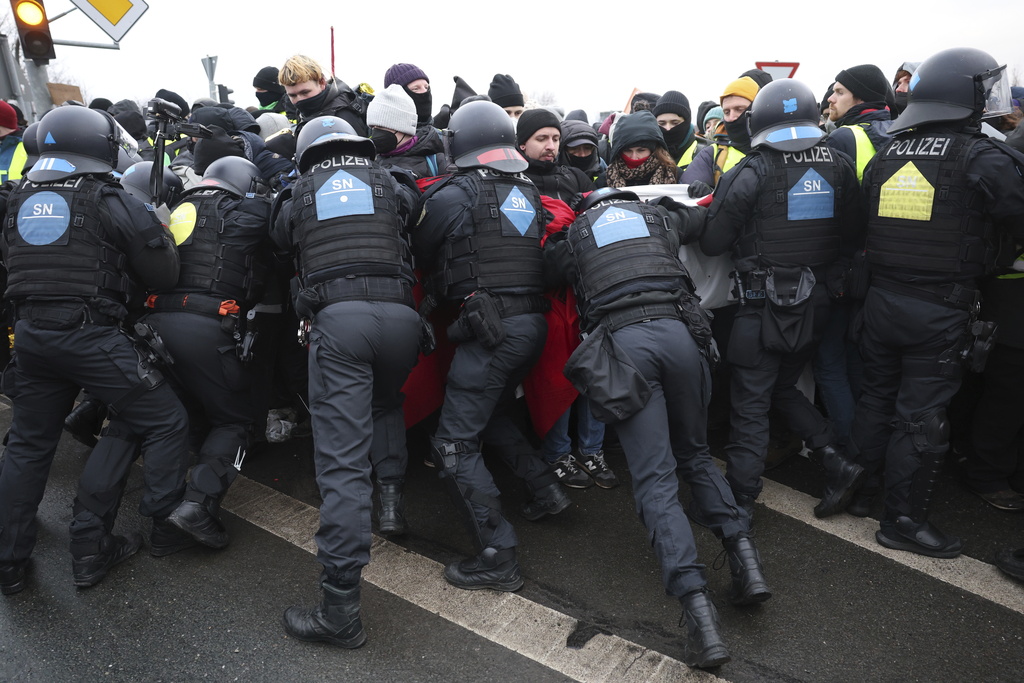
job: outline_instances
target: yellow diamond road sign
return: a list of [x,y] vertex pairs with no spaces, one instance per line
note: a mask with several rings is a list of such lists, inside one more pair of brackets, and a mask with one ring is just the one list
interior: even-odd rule
[[84,13],[108,35],[115,41],[120,41],[127,32],[149,7],[143,0],[72,0],[72,3]]

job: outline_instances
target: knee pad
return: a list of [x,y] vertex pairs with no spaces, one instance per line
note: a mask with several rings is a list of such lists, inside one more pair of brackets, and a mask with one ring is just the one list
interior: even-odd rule
[[912,432],[912,440],[916,450],[923,455],[936,453],[944,455],[949,446],[950,426],[945,408],[940,408],[929,414],[924,416],[920,422],[914,424],[916,428]]

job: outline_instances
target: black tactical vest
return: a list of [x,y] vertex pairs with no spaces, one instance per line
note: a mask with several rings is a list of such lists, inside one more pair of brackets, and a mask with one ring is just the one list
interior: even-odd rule
[[[248,308],[255,304],[266,275],[266,266],[257,250],[257,244],[246,244],[238,240],[237,230],[232,227],[232,213],[245,212],[264,220],[269,220],[269,199],[262,197],[246,197],[239,203],[235,196],[223,190],[211,187],[193,190],[178,204],[172,216],[172,232],[177,236],[181,228],[175,224],[179,221],[194,221],[190,232],[178,245],[181,268],[179,279],[174,291],[206,294],[216,298],[235,300],[242,308]],[[189,204],[194,208],[194,216],[188,211],[183,216],[183,207]],[[231,204],[237,204],[231,212]]]
[[970,149],[979,140],[962,134],[913,132],[897,137],[876,155],[870,175],[870,210],[868,222],[867,257],[870,263],[882,270],[914,271],[959,278],[981,275],[993,266],[997,252],[994,227],[983,212],[982,198],[967,186],[966,170]]
[[647,291],[674,291],[684,287],[690,279],[681,263],[669,237],[665,218],[653,207],[641,202],[617,202],[596,206],[583,214],[568,228],[567,241],[577,269],[575,290],[581,315],[586,321],[589,311],[633,293]]
[[755,208],[754,217],[739,240],[738,251],[741,258],[758,257],[759,267],[780,266],[799,266],[818,267],[832,263],[839,257],[841,240],[839,208],[841,187],[840,161],[833,150],[822,143],[807,150],[787,153],[762,149],[760,156],[764,166],[762,184]]
[[500,293],[539,294],[543,291],[543,264],[540,240],[542,232],[542,202],[536,188],[523,174],[506,174],[483,169],[475,169],[462,177],[469,179],[475,191],[475,202],[471,210],[472,227],[466,234],[457,236],[446,243],[440,254],[440,263],[436,264],[435,272],[439,274],[433,283],[434,290],[441,298],[460,299],[481,288]]
[[405,280],[410,286],[414,282],[410,251],[399,210],[398,200],[390,174],[375,163],[365,158],[347,155],[337,155],[318,164],[298,179],[292,192],[294,229],[293,238],[303,287],[311,287],[341,278],[387,277]]
[[4,232],[7,250],[8,283],[5,296],[16,301],[30,299],[59,299],[86,300],[100,297],[125,305],[131,286],[126,270],[126,255],[107,238],[101,219],[100,206],[103,188],[111,185],[91,176],[83,175],[56,182],[36,184],[26,180],[9,196]]

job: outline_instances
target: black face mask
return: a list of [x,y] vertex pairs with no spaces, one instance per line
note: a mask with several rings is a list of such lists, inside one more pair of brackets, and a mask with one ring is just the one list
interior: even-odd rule
[[385,155],[398,147],[398,141],[397,136],[394,132],[378,128],[372,128],[370,140],[374,145],[378,155]]
[[282,96],[279,94],[269,91],[262,92],[256,92],[256,97],[262,107],[266,107],[274,104],[280,100]]
[[407,87],[403,86],[406,92],[411,98],[415,104],[417,116],[417,126],[425,125],[430,122],[431,118],[432,102],[432,95],[430,91],[419,93],[410,91]]
[[896,92],[894,97],[895,101],[895,113],[902,113],[906,108],[909,103],[909,92]]
[[661,129],[668,149],[673,150],[681,148],[689,139],[692,128],[688,122],[684,122],[668,130]]
[[724,122],[727,135],[732,145],[742,152],[747,153],[750,151],[750,136],[747,127],[747,119],[746,115],[742,115],[732,122]]
[[305,117],[309,117],[316,114],[322,110],[327,101],[329,95],[331,94],[332,88],[329,86],[324,88],[319,94],[295,103],[296,108],[301,115]]
[[565,161],[567,161],[570,166],[577,168],[585,172],[590,168],[593,163],[596,152],[594,152],[584,157],[580,157],[570,154],[565,155]]

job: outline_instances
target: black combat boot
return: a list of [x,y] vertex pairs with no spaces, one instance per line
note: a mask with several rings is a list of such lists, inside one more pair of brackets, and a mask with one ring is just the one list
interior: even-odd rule
[[486,548],[480,555],[448,564],[444,571],[444,577],[451,585],[467,590],[490,589],[509,592],[518,590],[523,584],[516,556],[515,548],[502,549]]
[[572,501],[557,482],[543,487],[535,491],[533,499],[521,506],[521,513],[527,520],[537,521],[548,515],[555,515],[570,507]]
[[150,540],[150,554],[154,557],[163,557],[196,546],[197,542],[192,536],[170,522],[165,518],[153,518],[152,530]]
[[401,483],[394,482],[388,483],[378,481],[379,521],[378,525],[379,533],[383,536],[397,536],[407,533],[407,524],[404,514],[404,499]]
[[87,398],[76,406],[66,417],[64,423],[64,429],[70,433],[75,439],[91,448],[98,444],[95,435],[100,433],[108,412],[107,405],[95,398]]
[[227,547],[229,540],[228,535],[220,520],[209,510],[210,506],[196,501],[185,500],[171,513],[167,516],[166,521],[183,531],[200,543],[206,546],[217,549]]
[[862,467],[845,458],[842,452],[830,445],[826,445],[811,452],[811,460],[821,465],[825,471],[825,483],[822,499],[814,508],[815,517],[822,518],[839,513],[846,509],[863,480],[865,473]]
[[906,551],[942,559],[951,559],[959,556],[962,551],[962,543],[958,537],[948,536],[927,521],[916,521],[906,516],[900,516],[892,523],[883,522],[881,529],[876,532],[876,542],[887,548]]
[[881,483],[878,476],[865,476],[864,481],[852,498],[845,511],[852,515],[858,517],[868,517],[874,508],[879,493],[881,489]]
[[0,592],[4,595],[11,595],[20,592],[24,587],[27,574],[27,570],[30,563],[30,558],[7,563],[0,563]]
[[118,564],[137,552],[142,545],[142,538],[140,534],[134,533],[125,537],[108,534],[99,542],[95,552],[85,555],[78,556],[73,553],[72,558],[73,580],[75,585],[81,587],[92,587],[101,581],[112,567]]
[[686,627],[687,635],[684,650],[684,661],[688,666],[700,668],[713,668],[729,662],[731,658],[719,631],[719,627],[717,611],[706,589],[700,589],[679,598],[684,610],[679,624]]
[[300,640],[314,642],[326,642],[343,648],[352,649],[358,648],[365,644],[367,637],[360,618],[360,587],[358,583],[347,587],[336,586],[324,580],[321,585],[323,594],[321,603],[315,607],[310,609],[294,606],[287,609],[283,616],[283,625],[286,633]]
[[766,581],[758,552],[751,538],[744,534],[723,539],[723,545],[727,553],[732,580],[732,592],[729,600],[735,605],[749,605],[763,602],[769,599],[772,595]]

